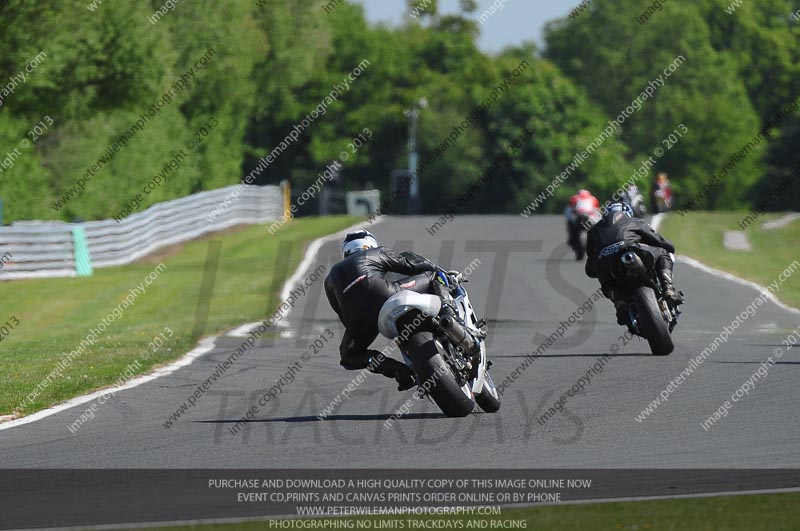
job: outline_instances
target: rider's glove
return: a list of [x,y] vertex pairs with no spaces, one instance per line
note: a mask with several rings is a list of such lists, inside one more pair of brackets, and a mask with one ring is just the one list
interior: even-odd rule
[[452,270],[447,272],[448,279],[451,285],[454,287],[458,285],[463,281],[464,277],[462,272],[456,270]]

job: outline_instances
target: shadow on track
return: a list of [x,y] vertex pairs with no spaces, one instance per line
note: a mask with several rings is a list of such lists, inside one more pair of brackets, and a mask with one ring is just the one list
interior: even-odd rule
[[[747,364],[760,365],[766,362],[762,361],[713,361],[710,363],[725,364]],[[800,361],[780,361],[772,363],[774,365],[800,365]]]
[[[534,356],[534,358],[565,358],[580,357],[597,358],[606,356],[610,358],[623,357],[653,357],[653,354],[649,353],[632,353],[610,354],[599,353],[595,354],[543,354],[538,356]],[[528,358],[528,355],[492,355],[491,358]]]
[[[218,420],[207,420],[193,421],[199,423],[222,424],[229,423],[235,424],[240,423],[297,423],[322,422],[339,420],[346,421],[363,421],[388,420],[394,416],[393,414],[366,414],[362,415],[353,414],[349,415],[329,415],[323,419],[318,416],[280,417],[276,418],[245,420],[246,419]],[[394,421],[431,419],[448,419],[443,413],[410,413],[402,416],[393,418]]]

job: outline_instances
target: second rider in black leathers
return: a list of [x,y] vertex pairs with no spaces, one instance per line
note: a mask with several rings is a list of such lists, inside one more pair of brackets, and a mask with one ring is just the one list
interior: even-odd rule
[[672,255],[675,251],[674,243],[659,234],[644,220],[633,217],[633,212],[630,206],[624,203],[615,203],[609,206],[603,219],[590,230],[587,237],[587,259],[585,270],[589,277],[599,279],[605,296],[614,302],[617,313],[618,324],[625,325],[627,321],[627,307],[621,292],[626,287],[618,285],[618,281],[611,275],[611,269],[617,258],[617,253],[604,253],[605,249],[611,251],[633,245],[648,252],[653,256],[656,272],[660,281],[664,297],[676,305],[684,302],[680,294],[675,289],[673,282],[673,262]]
[[[435,264],[423,257],[412,252],[397,253],[381,246],[370,232],[362,230],[347,234],[342,245],[344,259],[333,266],[325,280],[325,290],[329,303],[346,328],[340,347],[341,365],[348,370],[357,370],[367,368],[371,371],[397,380],[399,390],[409,389],[415,385],[412,371],[403,363],[385,356],[379,351],[369,348],[378,335],[378,318],[381,308],[387,300],[401,290],[409,290],[421,293],[434,293],[433,282],[439,269]],[[393,281],[386,279],[389,273],[399,273],[408,277]]]

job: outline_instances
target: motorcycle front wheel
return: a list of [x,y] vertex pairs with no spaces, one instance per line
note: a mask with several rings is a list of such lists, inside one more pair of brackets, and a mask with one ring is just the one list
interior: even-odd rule
[[501,403],[499,394],[488,370],[485,372],[485,380],[483,388],[479,394],[475,396],[475,400],[479,407],[486,413],[495,413],[500,409]]

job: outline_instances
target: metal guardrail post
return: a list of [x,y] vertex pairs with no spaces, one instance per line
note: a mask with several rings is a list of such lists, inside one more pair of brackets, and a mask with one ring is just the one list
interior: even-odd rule
[[76,270],[78,276],[91,276],[93,272],[86,236],[82,227],[74,227],[72,230]]
[[289,181],[284,179],[280,183],[281,188],[283,193],[283,211],[284,219],[288,220],[292,218],[291,205],[291,186]]

